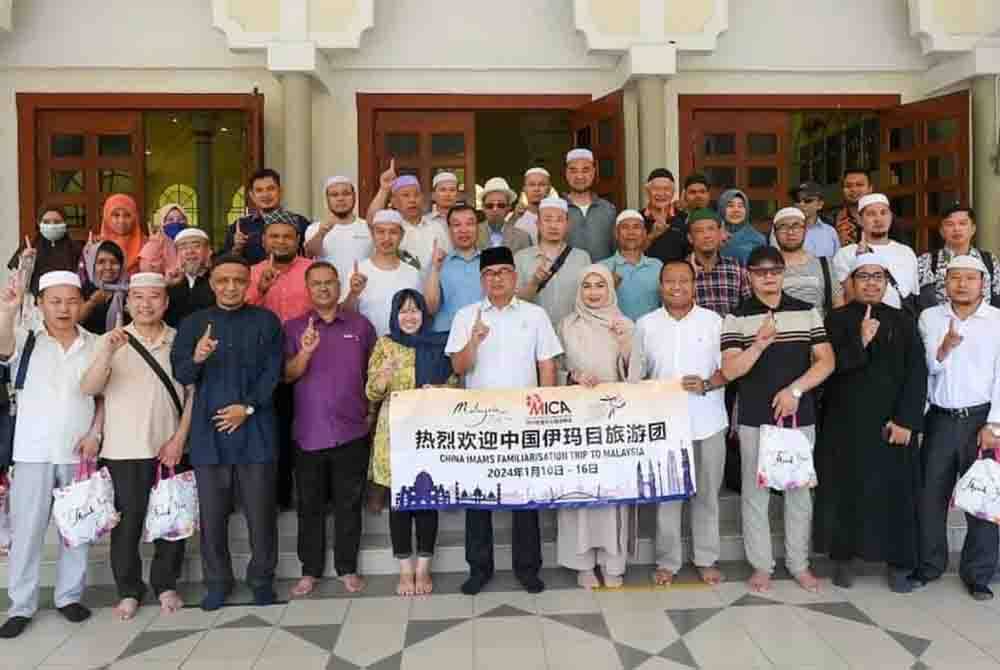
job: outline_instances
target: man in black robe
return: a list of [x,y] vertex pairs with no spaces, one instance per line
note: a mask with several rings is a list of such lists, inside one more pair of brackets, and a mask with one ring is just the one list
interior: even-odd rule
[[211,250],[209,236],[201,229],[191,227],[179,232],[174,241],[177,252],[179,267],[167,275],[168,285],[169,306],[163,321],[172,327],[177,328],[182,320],[194,312],[214,306],[216,302],[215,295],[210,285],[209,270],[211,259]]
[[853,581],[852,559],[888,563],[890,588],[897,592],[909,592],[915,584],[908,577],[917,566],[919,545],[918,508],[920,469],[916,435],[922,428],[928,374],[922,341],[910,315],[881,303],[890,278],[886,262],[878,253],[866,253],[856,257],[849,281],[853,282],[855,301],[833,311],[826,317],[826,329],[836,356],[836,368],[824,387],[824,421],[815,452],[819,483],[816,499],[814,551],[827,552],[835,562],[834,585],[849,589]]

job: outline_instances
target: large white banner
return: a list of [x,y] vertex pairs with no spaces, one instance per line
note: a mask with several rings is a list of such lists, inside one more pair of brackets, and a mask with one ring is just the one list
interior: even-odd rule
[[687,396],[678,382],[649,381],[638,384],[603,384],[592,389],[576,386],[494,391],[427,389],[393,393],[390,404],[390,430],[393,508],[401,510],[464,508],[506,509],[652,503],[691,497],[696,492]]

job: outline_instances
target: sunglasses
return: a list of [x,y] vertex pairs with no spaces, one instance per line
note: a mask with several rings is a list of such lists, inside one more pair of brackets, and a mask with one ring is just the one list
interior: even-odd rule
[[482,206],[484,210],[505,209],[509,207],[509,205],[504,203],[486,203]]
[[769,276],[774,277],[778,277],[783,275],[785,268],[776,266],[774,267],[752,267],[748,269],[751,274],[757,277],[764,277]]

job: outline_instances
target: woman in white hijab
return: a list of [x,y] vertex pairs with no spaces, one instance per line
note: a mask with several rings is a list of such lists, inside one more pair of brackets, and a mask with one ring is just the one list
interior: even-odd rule
[[[568,382],[591,387],[601,383],[624,381],[627,377],[627,365],[631,352],[634,324],[619,311],[613,277],[609,269],[598,263],[585,268],[578,290],[574,312],[563,319],[559,326],[559,333],[565,350],[564,366],[568,374]],[[557,560],[562,566],[578,571],[578,582],[582,588],[591,589],[600,586],[594,567],[600,565],[605,587],[621,586],[633,539],[630,508],[626,506],[599,507],[558,510]]]

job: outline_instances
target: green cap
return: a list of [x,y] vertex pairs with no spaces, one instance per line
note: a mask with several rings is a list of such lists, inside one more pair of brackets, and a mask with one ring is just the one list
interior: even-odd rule
[[712,220],[717,223],[721,223],[718,215],[714,210],[707,208],[699,208],[689,213],[687,223],[689,226],[696,221],[705,220]]

